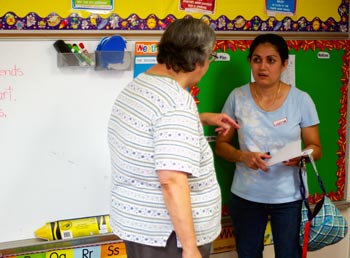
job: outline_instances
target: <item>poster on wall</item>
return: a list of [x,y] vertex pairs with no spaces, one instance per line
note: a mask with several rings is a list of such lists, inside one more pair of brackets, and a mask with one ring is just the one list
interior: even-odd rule
[[72,7],[73,9],[86,10],[113,10],[114,8],[113,4],[113,0],[72,0]]
[[158,62],[156,58],[158,50],[157,46],[158,42],[135,42],[134,61],[134,77],[137,77],[137,75],[147,70]]
[[193,12],[209,14],[213,14],[215,10],[215,0],[180,0],[179,3],[179,8],[180,10],[184,10],[189,12]]
[[266,11],[268,14],[279,13],[295,15],[296,9],[296,1],[298,0],[266,0]]

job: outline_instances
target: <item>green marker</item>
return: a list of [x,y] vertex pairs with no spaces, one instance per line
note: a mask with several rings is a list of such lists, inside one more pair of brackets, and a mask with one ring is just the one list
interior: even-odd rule
[[75,53],[76,53],[80,56],[81,56],[84,61],[90,66],[94,65],[94,63],[88,56],[84,54],[80,48],[75,44],[73,44],[73,48]]
[[81,66],[86,66],[87,64],[83,57],[77,53],[73,46],[71,44],[67,44],[67,45],[71,51],[77,58],[78,59]]

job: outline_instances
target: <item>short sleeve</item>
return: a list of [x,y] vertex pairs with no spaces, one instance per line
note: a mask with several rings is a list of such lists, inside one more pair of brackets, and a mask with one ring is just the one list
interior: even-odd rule
[[300,97],[301,102],[299,106],[301,107],[301,118],[300,127],[303,128],[319,124],[320,123],[316,107],[310,95],[305,92],[304,91],[301,99]]
[[233,120],[236,120],[235,111],[235,93],[236,89],[232,91],[226,100],[224,105],[222,111],[223,112],[230,116]]
[[154,142],[155,164],[156,170],[174,170],[186,172],[195,176],[199,176],[200,152],[200,133],[198,127],[200,122],[199,120],[198,113],[190,110],[176,109],[167,112],[157,120],[154,129]]

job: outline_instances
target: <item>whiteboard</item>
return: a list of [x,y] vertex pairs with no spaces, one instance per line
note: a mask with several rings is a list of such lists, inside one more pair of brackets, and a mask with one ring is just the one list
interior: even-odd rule
[[[53,46],[54,40],[20,40],[16,41],[0,41],[0,204],[1,210],[0,229],[0,242],[4,242],[34,238],[34,231],[50,221],[91,216],[109,213],[110,161],[107,140],[107,125],[112,105],[118,93],[133,77],[133,71],[96,71],[92,68],[70,67],[57,68],[57,54]],[[88,49],[93,51],[100,40],[83,41]],[[128,49],[133,49],[132,42],[128,42]]]

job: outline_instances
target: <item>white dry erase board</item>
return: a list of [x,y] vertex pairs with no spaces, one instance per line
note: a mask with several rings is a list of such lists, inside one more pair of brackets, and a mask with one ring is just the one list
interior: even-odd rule
[[[133,71],[96,71],[92,68],[69,67],[57,68],[57,54],[53,46],[54,40],[2,40],[0,44],[0,204],[1,210],[0,229],[0,242],[12,241],[33,238],[34,231],[49,221],[105,214],[109,214],[110,162],[107,141],[107,125],[112,105],[116,96],[133,77]],[[83,41],[88,49],[93,51],[100,40]],[[74,42],[80,41],[68,40]]]

